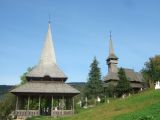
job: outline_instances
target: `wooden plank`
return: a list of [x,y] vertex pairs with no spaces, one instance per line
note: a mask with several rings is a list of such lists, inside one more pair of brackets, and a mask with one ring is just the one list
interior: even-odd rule
[[41,96],[39,96],[39,110],[40,112],[41,100]]
[[29,108],[30,100],[30,96],[28,96],[28,101],[27,110],[31,109]]
[[53,94],[52,96],[52,101],[51,106],[51,110],[53,110]]
[[19,100],[18,96],[17,95],[16,106],[16,110],[20,109],[18,108]]
[[73,99],[73,115],[74,113],[74,97]]

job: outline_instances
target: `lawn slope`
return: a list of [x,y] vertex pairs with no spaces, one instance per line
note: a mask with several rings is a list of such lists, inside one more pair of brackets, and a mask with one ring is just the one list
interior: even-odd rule
[[101,104],[94,108],[89,108],[91,109],[84,110],[79,113],[74,115],[74,116],[60,118],[42,117],[35,117],[28,119],[31,120],[160,120],[160,92],[158,89],[157,91],[153,90],[147,90],[149,91],[142,92],[138,94],[134,95],[131,96],[124,99],[120,99],[112,100],[108,105],[107,103]]

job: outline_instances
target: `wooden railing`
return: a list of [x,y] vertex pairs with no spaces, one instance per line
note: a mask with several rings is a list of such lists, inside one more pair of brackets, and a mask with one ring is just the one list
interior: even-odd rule
[[74,111],[72,110],[52,110],[51,112],[51,116],[67,116],[75,114],[74,113]]
[[[21,117],[38,116],[40,115],[40,111],[38,110],[16,110],[15,112],[17,116],[18,118],[18,116]],[[51,112],[51,116],[57,117],[60,116],[67,116],[75,114],[74,113],[74,111],[72,110],[52,110]]]
[[40,115],[40,111],[38,110],[16,110],[16,115],[19,116],[36,116]]

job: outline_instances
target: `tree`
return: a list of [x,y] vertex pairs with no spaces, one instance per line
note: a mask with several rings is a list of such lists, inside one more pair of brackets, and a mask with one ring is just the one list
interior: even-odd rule
[[90,66],[90,71],[88,75],[89,76],[88,79],[86,86],[85,92],[87,96],[87,97],[92,98],[96,98],[94,97],[100,96],[100,93],[101,95],[103,89],[102,86],[101,75],[100,68],[98,66],[98,60],[97,62],[96,57],[94,57],[94,59]]
[[27,71],[25,73],[24,72],[22,76],[20,76],[21,82],[21,84],[23,84],[27,82],[26,75],[34,68],[32,67],[28,67]]
[[3,119],[7,119],[10,113],[15,110],[15,104],[16,98],[13,94],[9,93],[6,93],[0,101],[0,120],[2,116],[3,117],[5,118]]
[[[15,110],[15,106],[16,100],[15,94],[14,96],[12,93],[5,93],[1,99],[0,100],[0,119],[10,119],[8,118],[10,113]],[[34,68],[29,67],[27,70],[27,72],[23,73],[23,75],[21,77],[21,84],[23,84],[27,82],[26,76],[28,72],[29,72]],[[34,102],[33,104],[35,104]]]
[[123,95],[124,94],[129,93],[131,89],[129,81],[126,76],[125,72],[123,68],[120,68],[118,72],[119,81],[116,87],[116,92],[118,96],[119,97]]
[[150,60],[146,62],[144,67],[141,72],[142,72],[143,76],[144,79],[147,84],[150,88],[155,86],[154,85],[155,82],[160,80],[160,55],[156,55],[156,56],[148,59]]
[[110,97],[114,97],[115,90],[115,86],[113,84],[109,84],[108,87],[104,88],[105,96]]

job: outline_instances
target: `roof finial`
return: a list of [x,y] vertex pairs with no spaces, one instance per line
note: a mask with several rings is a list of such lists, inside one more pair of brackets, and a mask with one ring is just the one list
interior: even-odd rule
[[50,24],[51,22],[51,15],[50,14],[48,15],[49,19],[48,23]]
[[112,38],[112,31],[110,29],[110,41]]

